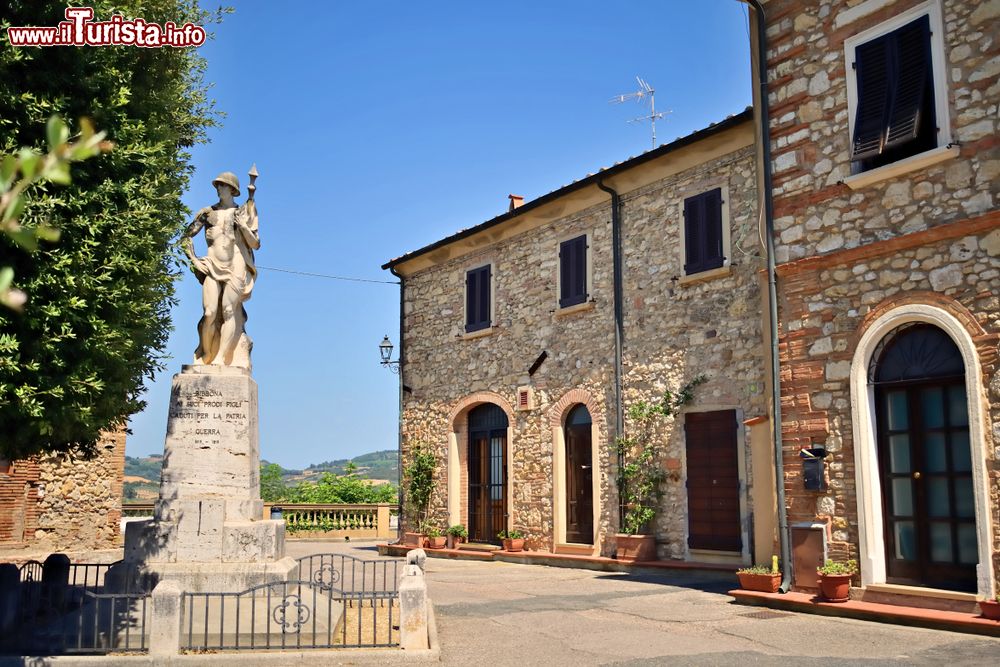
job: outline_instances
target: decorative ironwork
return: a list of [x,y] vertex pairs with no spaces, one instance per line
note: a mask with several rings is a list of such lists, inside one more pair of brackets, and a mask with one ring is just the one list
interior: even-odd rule
[[[301,596],[294,594],[289,594],[284,597],[281,602],[275,606],[272,612],[272,617],[276,623],[280,626],[284,634],[296,633],[299,632],[301,627],[307,623],[311,615],[309,607],[302,603]],[[294,607],[291,620],[289,620],[289,607]]]
[[[230,651],[288,649],[319,649],[398,646],[399,609],[395,581],[383,583],[377,575],[397,569],[388,567],[402,561],[365,561],[335,554],[324,554],[300,559],[300,579],[262,584],[240,592],[183,593],[181,604],[182,650]],[[339,590],[333,582],[335,577],[355,590]]]
[[961,376],[965,373],[964,360],[957,346],[947,333],[935,326],[923,323],[908,323],[891,330],[877,345],[868,369],[868,381],[875,384]]
[[339,583],[341,579],[341,573],[330,563],[323,565],[313,573],[312,581],[320,586],[321,590],[328,592],[333,589],[335,585]]
[[399,577],[402,561],[398,559],[365,560],[343,554],[325,553],[299,558],[298,579],[311,582],[325,593],[340,593],[374,591],[395,591]]

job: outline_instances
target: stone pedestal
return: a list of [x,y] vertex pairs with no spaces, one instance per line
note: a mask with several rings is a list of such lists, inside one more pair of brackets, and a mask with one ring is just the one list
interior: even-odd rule
[[257,410],[257,385],[246,368],[192,365],[173,377],[159,499],[152,520],[127,523],[125,539],[125,565],[133,575],[177,582],[183,591],[238,591],[260,583],[287,579],[297,566],[295,561],[284,557],[284,522],[262,519],[263,504],[259,496],[259,452]]

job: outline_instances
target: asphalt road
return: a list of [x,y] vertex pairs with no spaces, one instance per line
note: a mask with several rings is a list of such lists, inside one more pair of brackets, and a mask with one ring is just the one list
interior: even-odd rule
[[[730,575],[679,573],[634,576],[585,570],[493,562],[460,561],[431,558],[426,565],[429,593],[436,611],[442,663],[457,665],[761,665],[1000,665],[1000,640],[956,633],[771,610],[734,604],[725,593],[734,584]],[[365,558],[378,557],[372,545],[289,541],[289,555],[346,550]]]

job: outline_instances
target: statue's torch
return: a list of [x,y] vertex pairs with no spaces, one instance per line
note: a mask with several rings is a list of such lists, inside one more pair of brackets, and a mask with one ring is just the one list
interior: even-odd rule
[[249,177],[249,184],[247,189],[249,193],[248,200],[251,201],[254,199],[255,189],[256,191],[255,181],[259,175],[255,162],[248,173]]

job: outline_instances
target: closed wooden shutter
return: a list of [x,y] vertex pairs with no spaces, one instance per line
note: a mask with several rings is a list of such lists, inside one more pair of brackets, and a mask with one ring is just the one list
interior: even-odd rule
[[723,266],[725,260],[722,241],[722,197],[721,188],[715,189],[686,199],[684,203],[685,249],[685,274],[689,275]]
[[491,325],[491,310],[490,306],[491,284],[491,267],[487,265],[467,272],[466,281],[466,331],[471,332],[486,328]]
[[858,100],[856,109],[852,147],[852,160],[857,161],[878,156],[890,148],[907,143],[917,138],[921,130],[921,123],[930,119],[929,105],[933,104],[929,17],[925,15],[894,31],[856,47],[854,67],[856,71]]
[[560,307],[567,307],[585,302],[587,298],[586,277],[587,237],[584,235],[561,243],[559,255],[560,263]]

